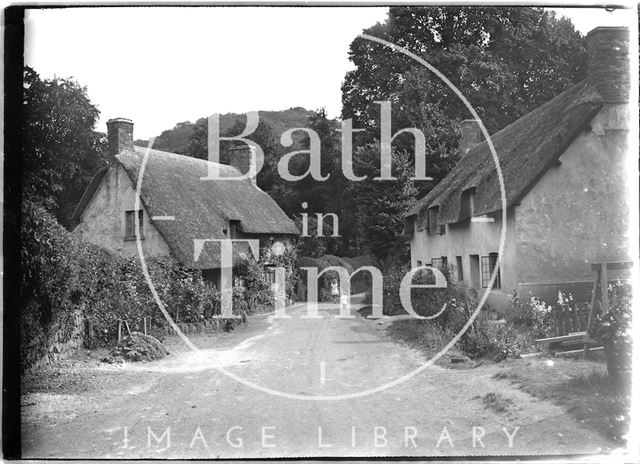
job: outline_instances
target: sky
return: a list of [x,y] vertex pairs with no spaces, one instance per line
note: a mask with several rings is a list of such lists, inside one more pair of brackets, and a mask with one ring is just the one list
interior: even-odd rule
[[[25,23],[25,64],[35,69],[43,78],[72,77],[88,88],[88,95],[102,113],[96,130],[106,131],[106,120],[116,117],[126,117],[134,121],[134,138],[146,139],[174,126],[178,122],[195,120],[213,113],[244,112],[255,110],[279,110],[300,106],[310,109],[326,108],[330,117],[339,117],[341,105],[341,85],[345,74],[352,66],[348,59],[349,44],[362,30],[386,19],[387,7],[313,7],[303,8],[281,7],[236,7],[182,8],[118,7],[33,10],[27,12]],[[557,12],[572,19],[578,30],[585,33],[597,26],[625,25],[631,12],[586,8],[552,8]]]

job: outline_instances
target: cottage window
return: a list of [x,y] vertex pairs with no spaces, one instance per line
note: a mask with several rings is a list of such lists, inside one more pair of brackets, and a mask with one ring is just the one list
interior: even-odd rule
[[438,222],[438,207],[433,207],[428,209],[428,235],[436,235],[441,234]]
[[[136,210],[131,210],[129,211],[125,211],[125,240],[135,240],[136,238],[135,229],[136,231],[135,218]],[[143,214],[143,210],[137,210],[140,226],[140,239],[144,239]]]
[[231,220],[229,223],[229,238],[233,239],[237,238],[238,228],[239,222],[241,221],[235,220]]
[[417,260],[417,267],[421,267],[423,265],[422,260]]
[[276,272],[276,267],[274,266],[265,266],[265,281],[269,284],[273,284],[277,281],[275,276]]
[[[491,253],[487,256],[482,256],[481,261],[481,269],[482,287],[487,288],[491,279],[493,273],[497,264],[498,254],[496,253]],[[500,271],[498,270],[494,284],[492,288],[501,288],[500,275]]]
[[444,273],[447,269],[448,262],[446,256],[442,256],[444,257],[437,258],[433,258],[431,261],[431,266],[436,268],[440,270],[440,271]]
[[464,219],[474,217],[474,208],[475,188],[471,188],[462,192],[461,203],[460,218]]
[[456,263],[457,279],[458,281],[462,281],[464,280],[463,267],[462,256],[456,256]]

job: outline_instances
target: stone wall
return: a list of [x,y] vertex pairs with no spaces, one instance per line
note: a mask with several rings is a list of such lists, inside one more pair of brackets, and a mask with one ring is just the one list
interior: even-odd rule
[[[71,327],[60,327],[54,328],[48,337],[44,335],[31,339],[22,354],[27,359],[22,359],[22,364],[27,371],[36,370],[45,367],[50,366],[53,362],[66,359],[72,356],[83,346],[85,329],[84,316],[82,310],[76,310],[71,321]],[[42,355],[43,347],[46,354]]]

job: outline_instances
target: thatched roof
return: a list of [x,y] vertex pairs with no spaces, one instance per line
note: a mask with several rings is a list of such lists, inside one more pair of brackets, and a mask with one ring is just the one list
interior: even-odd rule
[[[496,133],[491,138],[499,158],[505,186],[507,207],[517,204],[557,160],[570,144],[586,127],[601,107],[601,97],[585,81],[570,88],[545,104]],[[478,216],[502,210],[501,193],[496,167],[489,147],[486,141],[473,147],[445,178],[437,185],[408,213],[407,217],[417,215],[419,230],[426,226],[427,209],[433,206],[439,206],[438,222],[442,224],[459,222],[468,218],[461,209],[462,192],[475,187],[474,206],[474,215]]]
[[[226,239],[222,229],[229,229],[229,220],[239,221],[239,229],[243,234],[260,235],[300,235],[297,227],[271,197],[248,180],[200,180],[207,175],[208,161],[151,149],[144,171],[140,196],[149,216],[174,216],[176,220],[156,220],[154,224],[176,257],[187,267],[203,269],[220,267],[219,246],[207,244],[197,262],[194,261],[194,239]],[[135,147],[135,151],[121,152],[116,158],[125,169],[134,185],[137,185],[138,177],[146,148]],[[238,176],[239,172],[231,166],[218,165],[222,177]],[[74,214],[78,219],[93,193],[87,190],[88,200],[80,203]],[[101,178],[91,182],[95,191]]]

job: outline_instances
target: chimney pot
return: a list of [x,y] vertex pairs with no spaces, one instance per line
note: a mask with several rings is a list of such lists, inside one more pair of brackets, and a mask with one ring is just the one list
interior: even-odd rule
[[249,178],[255,186],[257,181],[256,178],[257,173],[255,173],[256,167],[255,158],[255,148],[242,143],[242,145],[231,149],[229,157],[230,158],[229,163],[232,167],[236,168],[242,175],[246,174],[252,169],[256,175]]
[[587,33],[586,44],[588,59],[588,82],[595,87],[606,102],[613,103],[628,102],[630,86],[629,45],[629,29],[625,27],[598,27]]
[[461,136],[459,144],[460,157],[463,158],[474,145],[482,142],[483,138],[480,126],[475,119],[462,120],[461,127]]
[[134,151],[133,138],[133,123],[130,119],[124,118],[114,118],[107,121],[108,151],[109,156],[114,157],[123,151]]

